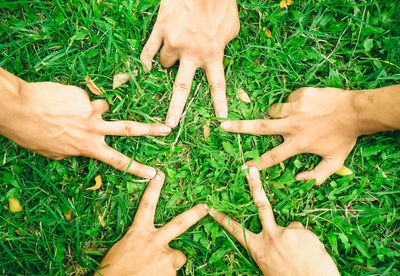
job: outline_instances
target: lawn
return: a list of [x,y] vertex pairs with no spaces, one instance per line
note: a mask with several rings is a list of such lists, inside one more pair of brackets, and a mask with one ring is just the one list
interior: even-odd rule
[[[325,87],[329,86],[347,89],[369,89],[400,83],[400,1],[297,0],[287,9],[279,8],[279,1],[247,0],[238,2],[241,27],[238,37],[227,46],[224,59],[230,119],[264,118],[269,105],[281,101],[294,90],[305,86]],[[105,119],[127,119],[148,122],[162,122],[166,115],[177,66],[165,71],[157,60],[150,74],[142,73],[139,56],[157,16],[159,1],[103,0],[98,5],[97,0],[14,1],[0,0],[0,66],[28,81],[55,81],[85,88],[85,76],[90,76],[106,93],[91,98],[105,98],[112,106]],[[0,275],[31,275],[35,274],[78,275],[90,274],[110,247],[123,236],[132,221],[146,182],[95,160],[80,157],[54,161],[33,153],[0,136],[0,205]],[[332,176],[320,187],[294,181],[295,173],[312,168],[318,163],[319,157],[307,154],[299,155],[261,172],[267,195],[273,205],[278,223],[283,227],[297,219],[318,235],[337,264],[342,275],[400,275],[400,132],[386,132],[360,138],[344,164],[354,172],[349,176]],[[107,137],[108,144],[139,161],[161,169],[167,174],[155,220],[159,227],[197,203],[204,202],[228,213],[254,231],[261,230],[257,211],[251,200],[250,192],[240,169],[242,163],[281,143],[282,137],[233,134],[224,132],[215,119],[208,85],[203,70],[197,71],[189,100],[193,100],[179,126],[169,137]],[[248,253],[228,234],[208,216],[170,244],[186,253],[188,261],[179,275],[262,275]],[[136,78],[116,89],[111,88],[114,73],[139,71]],[[23,212],[11,213],[8,206],[8,197],[17,197],[23,206]],[[246,105],[236,97],[236,91],[241,88],[248,92],[252,102]],[[103,187],[96,191],[87,191],[98,174],[103,178]],[[202,126],[211,119],[209,140],[204,138]],[[99,214],[104,217],[105,227],[98,221]],[[64,217],[72,209],[71,220]],[[199,85],[198,94],[193,99],[194,91]],[[267,37],[266,30],[271,30],[271,37]]]

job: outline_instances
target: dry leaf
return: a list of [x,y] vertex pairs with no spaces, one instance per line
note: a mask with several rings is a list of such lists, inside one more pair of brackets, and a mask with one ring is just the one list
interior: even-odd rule
[[203,125],[204,137],[206,139],[208,139],[210,135],[210,130],[209,126],[210,124],[210,120],[209,120]]
[[21,204],[20,206],[20,202],[17,199],[13,198],[9,198],[9,207],[11,212],[19,212],[23,210]]
[[103,228],[106,226],[106,223],[105,223],[101,214],[98,215],[98,220]]
[[[115,75],[114,74],[113,81],[113,89],[115,89],[122,85],[124,83],[125,83],[130,80],[130,74],[128,73],[120,73]],[[138,74],[138,70],[135,70],[132,72],[133,76],[137,76]]]
[[70,220],[72,217],[72,213],[73,213],[71,209],[69,209],[67,214],[64,215],[67,220]]
[[272,34],[270,30],[268,28],[265,32],[268,38],[271,38]]
[[341,169],[336,172],[336,174],[343,176],[351,175],[353,172],[345,166],[344,165]]
[[103,95],[103,93],[99,88],[89,76],[86,76],[85,79],[87,83],[86,84],[86,85],[92,93],[96,94],[97,95]]
[[242,101],[247,104],[251,103],[251,100],[247,93],[242,89],[238,89],[237,92],[237,97]]
[[102,180],[100,175],[97,175],[95,178],[95,185],[91,187],[85,189],[88,190],[98,190],[102,185]]
[[281,9],[286,8],[290,5],[293,4],[293,0],[282,0],[280,3],[280,7]]

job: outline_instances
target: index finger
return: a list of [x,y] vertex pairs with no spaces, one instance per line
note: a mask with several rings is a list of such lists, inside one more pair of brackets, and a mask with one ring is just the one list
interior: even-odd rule
[[123,171],[127,171],[127,172],[137,176],[149,179],[153,178],[156,174],[156,170],[152,167],[142,164],[132,159],[121,153],[106,145],[103,145],[95,150],[89,157],[97,159],[113,167],[118,170]]
[[160,172],[149,182],[140,202],[132,226],[135,225],[147,227],[152,227],[157,204],[159,199],[160,195],[165,179],[164,173]]
[[182,114],[188,97],[191,89],[192,83],[196,69],[197,69],[194,63],[185,59],[182,59],[181,62],[173,88],[173,92],[170,104],[168,111],[166,120],[167,124],[171,127],[176,127],[178,124]]
[[221,213],[215,210],[215,209],[211,209],[209,213],[214,219],[229,232],[234,238],[238,240],[241,245],[246,248],[249,247],[247,248],[253,247],[253,241],[255,240],[256,234],[246,229],[243,225],[232,219],[228,217],[225,213]]
[[207,64],[206,69],[206,73],[208,81],[211,87],[211,94],[215,111],[216,117],[226,118],[228,115],[228,109],[226,93],[226,84],[223,65],[222,58],[220,60]]
[[252,120],[228,121],[221,122],[221,127],[226,131],[234,133],[246,133],[258,135],[267,135],[284,134],[288,134],[290,127],[289,121],[286,117],[285,119],[280,119],[270,120],[266,119]]
[[166,136],[170,134],[171,128],[164,124],[154,124],[144,123],[132,121],[104,121],[100,126],[100,131],[106,135],[129,136]]
[[252,195],[254,199],[255,204],[259,212],[260,219],[264,230],[271,232],[277,230],[277,225],[275,221],[271,205],[266,195],[262,185],[260,177],[258,171],[255,167],[251,167],[246,177],[249,184]]
[[160,243],[167,244],[174,239],[183,233],[202,218],[208,214],[208,208],[206,204],[203,203],[199,204],[179,215],[173,219],[167,224],[159,230],[159,235],[157,235]]

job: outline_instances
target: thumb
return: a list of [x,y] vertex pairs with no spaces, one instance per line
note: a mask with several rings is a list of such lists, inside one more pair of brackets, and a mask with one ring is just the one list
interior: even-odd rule
[[299,181],[308,181],[314,179],[315,179],[315,185],[319,186],[320,185],[330,176],[340,169],[343,165],[344,164],[344,160],[336,159],[332,159],[324,158],[313,170],[307,171],[300,173],[296,176],[296,180]]

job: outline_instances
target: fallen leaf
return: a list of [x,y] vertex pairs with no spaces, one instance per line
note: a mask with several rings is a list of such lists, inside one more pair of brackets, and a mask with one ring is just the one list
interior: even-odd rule
[[98,190],[102,185],[102,180],[100,175],[97,175],[95,178],[95,185],[91,187],[85,189],[88,190]]
[[344,165],[341,169],[336,172],[336,174],[343,176],[351,175],[353,172],[345,166]]
[[23,210],[21,204],[20,206],[20,202],[17,199],[13,198],[9,198],[9,207],[11,212],[19,212]]
[[71,209],[69,209],[67,214],[64,215],[67,220],[70,220],[72,217],[72,213],[73,213]]
[[271,38],[272,34],[270,30],[268,28],[265,32],[268,38]]
[[96,94],[97,95],[103,95],[103,93],[99,88],[89,76],[86,76],[85,79],[87,83],[86,84],[86,85],[92,93]]
[[290,5],[293,4],[293,0],[282,0],[280,3],[280,7],[281,9],[286,8]]
[[[130,74],[128,73],[120,73],[115,75],[114,74],[113,81],[113,89],[115,89],[122,85],[124,83],[125,83],[130,80]],[[132,72],[133,76],[137,76],[138,74],[138,70],[135,70]]]
[[106,226],[106,223],[105,223],[101,214],[98,215],[98,220],[103,228]]
[[183,192],[183,177],[179,182],[179,186]]
[[247,104],[251,103],[251,100],[247,93],[242,89],[238,89],[237,92],[237,97],[242,101]]
[[210,124],[210,120],[209,120],[203,125],[204,137],[206,139],[208,139],[210,135],[210,130],[209,126]]

